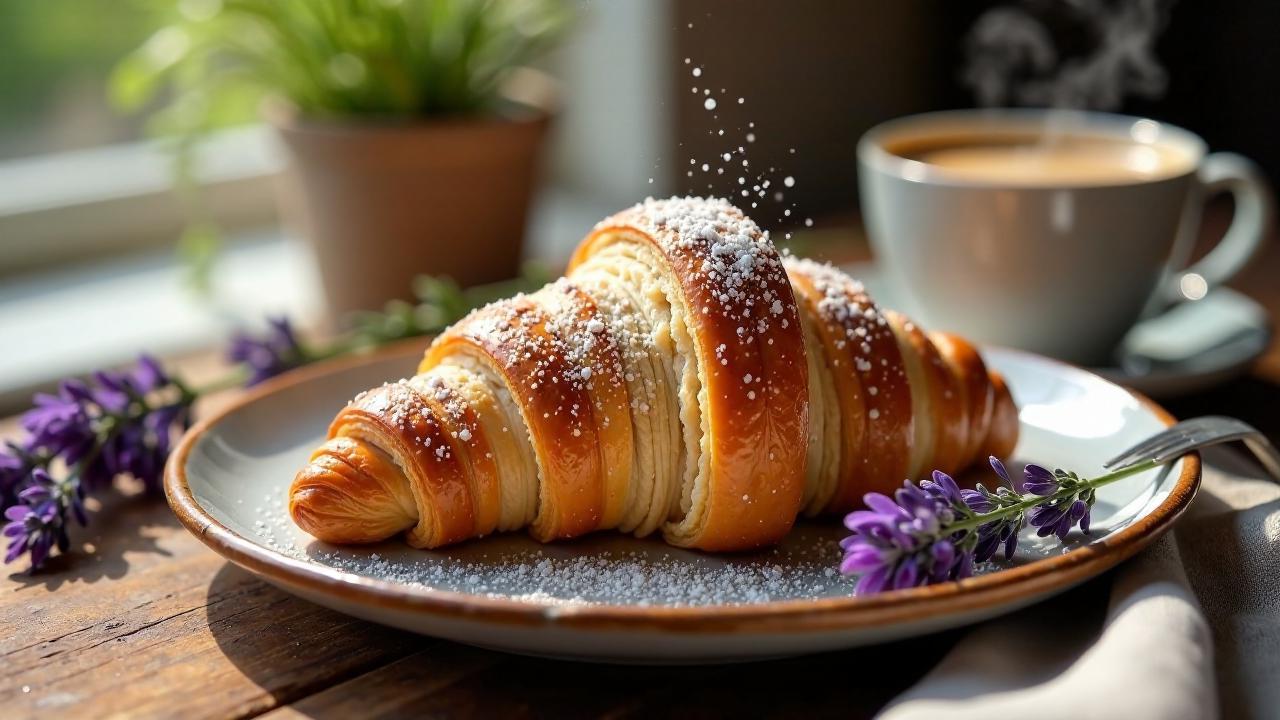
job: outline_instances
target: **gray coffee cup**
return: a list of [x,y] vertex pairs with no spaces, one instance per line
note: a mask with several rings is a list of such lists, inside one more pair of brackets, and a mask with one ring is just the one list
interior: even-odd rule
[[[862,206],[877,263],[927,326],[955,331],[982,342],[1017,347],[1082,364],[1105,364],[1123,336],[1141,317],[1180,302],[1198,299],[1245,267],[1263,245],[1274,215],[1272,196],[1260,171],[1247,158],[1231,153],[1207,153],[1205,141],[1188,131],[1149,119],[1102,113],[1031,110],[972,110],[917,115],[880,124],[862,137],[858,149]],[[1066,138],[1084,150],[1121,153],[1134,166],[1114,173],[1075,150],[1061,152],[1062,173],[1053,165],[982,166],[985,145],[1013,147],[1059,142]],[[1235,217],[1222,239],[1203,259],[1187,267],[1206,198],[1224,191],[1235,197]],[[945,155],[951,146],[969,154]]]

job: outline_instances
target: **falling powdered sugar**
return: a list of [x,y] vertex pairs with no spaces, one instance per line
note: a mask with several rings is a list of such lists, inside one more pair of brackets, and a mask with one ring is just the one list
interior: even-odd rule
[[[709,175],[724,176],[728,170],[732,178],[739,173],[752,173],[753,181],[748,188],[741,177],[737,196],[744,207],[754,212],[781,212],[774,219],[779,223],[789,222],[797,203],[788,201],[781,190],[770,191],[771,178],[778,170],[774,167],[754,167],[747,156],[748,149],[757,139],[754,121],[747,121],[746,130],[739,124],[736,129],[744,132],[744,141],[733,148],[715,150],[714,161],[700,164],[702,172]],[[690,91],[696,96],[700,94],[704,97],[703,106],[717,123],[730,119],[722,117],[721,103],[712,95],[712,87],[694,86]],[[696,171],[688,170],[685,174],[692,184],[686,190],[703,194],[723,193],[726,189],[717,186],[711,177],[698,180]],[[684,58],[685,65],[691,65],[690,75],[710,83],[705,67],[693,63],[692,58]],[[726,135],[725,127],[707,129],[707,134],[722,138]],[[795,181],[791,175],[777,183],[788,188],[794,187]],[[745,107],[746,97],[737,96],[736,107]],[[769,202],[788,206],[784,208],[769,208]],[[699,166],[700,159],[690,158],[690,165]],[[726,94],[726,88],[719,88],[719,94]]]

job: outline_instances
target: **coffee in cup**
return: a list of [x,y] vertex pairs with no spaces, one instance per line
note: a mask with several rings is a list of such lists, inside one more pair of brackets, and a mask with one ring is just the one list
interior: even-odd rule
[[1194,166],[1194,156],[1178,147],[1153,144],[1140,144],[1108,137],[1059,134],[1055,136],[1011,136],[983,138],[930,138],[889,148],[891,153],[936,167],[940,172],[957,179],[991,182],[1058,185],[1063,184],[1105,184],[1159,179],[1184,173]]
[[[1125,333],[1145,314],[1196,296],[1232,277],[1259,250],[1273,216],[1271,195],[1260,172],[1246,158],[1226,153],[1207,154],[1203,140],[1188,131],[1147,119],[1110,114],[1036,110],[974,110],[914,116],[882,124],[865,134],[858,148],[862,206],[876,260],[924,322],[990,343],[1023,348],[1082,364],[1105,364]],[[1203,259],[1186,269],[1205,197],[1216,192],[1230,192],[1236,201],[1235,219],[1222,241]]]

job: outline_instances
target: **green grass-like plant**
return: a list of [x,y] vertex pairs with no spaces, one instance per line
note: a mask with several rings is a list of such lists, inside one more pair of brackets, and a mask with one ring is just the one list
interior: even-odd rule
[[263,96],[282,97],[307,117],[413,117],[488,113],[499,109],[501,81],[515,68],[530,63],[552,47],[567,26],[572,13],[562,0],[182,0],[164,4],[172,9],[169,21],[117,66],[111,84],[112,99],[123,109],[140,109],[167,90],[167,103],[156,116],[160,129],[185,131],[252,119]]
[[126,111],[153,110],[148,123],[151,132],[176,139],[176,185],[191,222],[180,243],[180,252],[188,261],[195,286],[208,290],[209,272],[218,247],[218,234],[192,185],[192,144],[212,130],[256,120],[264,98],[281,99],[306,119],[410,120],[446,116],[490,116],[503,113],[502,83],[512,71],[537,59],[558,42],[574,14],[564,0],[177,0],[153,0],[164,24],[115,67],[108,89],[115,105]]

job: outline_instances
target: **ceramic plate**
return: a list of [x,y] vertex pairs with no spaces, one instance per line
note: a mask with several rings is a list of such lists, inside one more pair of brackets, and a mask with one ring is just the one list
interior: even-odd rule
[[[545,546],[518,534],[491,537],[441,551],[416,551],[399,542],[344,549],[320,543],[294,527],[285,510],[285,495],[294,474],[321,440],[334,413],[358,391],[413,372],[422,345],[375,356],[309,368],[271,382],[190,430],[172,457],[165,476],[169,502],[186,527],[215,551],[285,590],[351,615],[421,633],[514,652],[615,662],[724,662],[846,648],[934,632],[1006,613],[1067,589],[1116,565],[1164,532],[1190,501],[1199,483],[1199,458],[1188,456],[1166,472],[1138,475],[1102,489],[1094,514],[1092,538],[1074,537],[1065,548],[1026,536],[1012,566],[990,567],[966,581],[856,598],[850,596],[851,580],[837,574],[839,522],[801,523],[781,546],[762,553],[716,556],[675,549],[657,541],[606,534]],[[987,350],[986,360],[1005,374],[1021,410],[1022,434],[1015,458],[1090,473],[1099,472],[1103,460],[1172,422],[1164,410],[1090,373],[1035,356],[1004,350]]]

